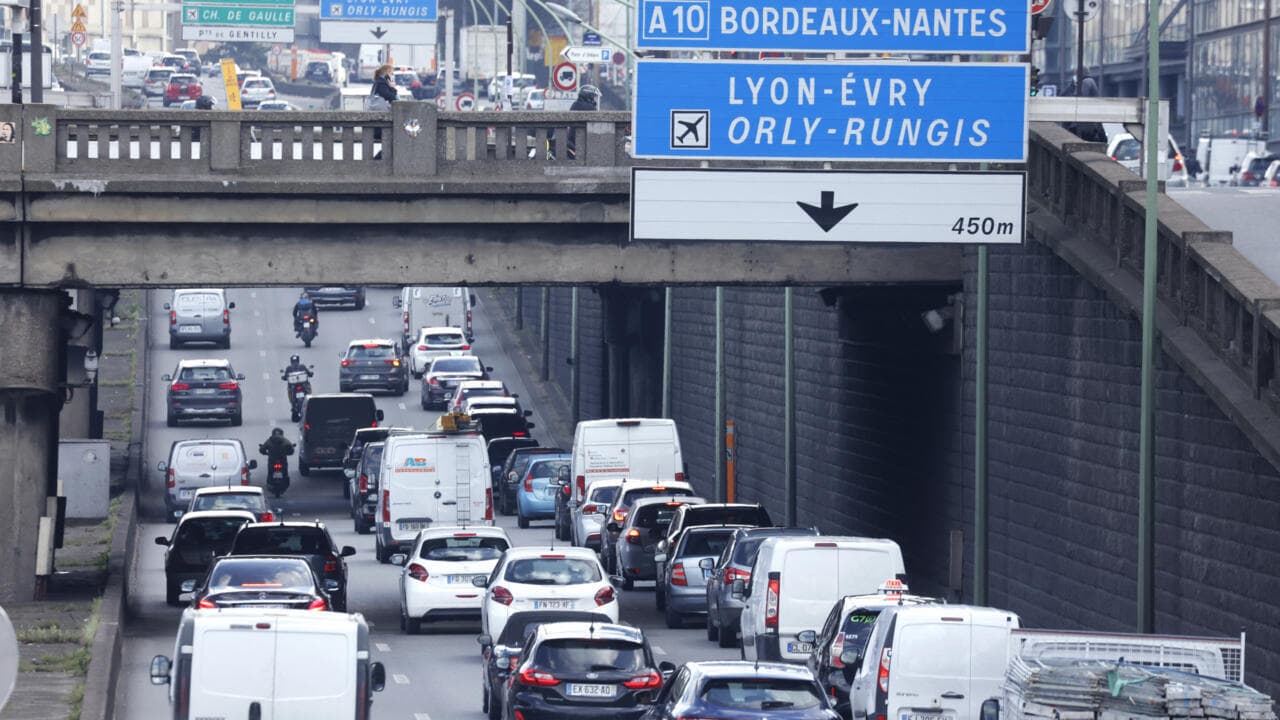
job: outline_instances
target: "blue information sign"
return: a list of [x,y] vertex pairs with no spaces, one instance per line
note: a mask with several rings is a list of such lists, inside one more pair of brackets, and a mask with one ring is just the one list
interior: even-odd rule
[[582,38],[582,44],[585,46],[598,46],[602,45],[602,39],[599,34],[592,32],[584,32]]
[[637,50],[745,50],[815,52],[962,53],[1029,53],[1031,15],[1028,0],[864,0],[854,3],[849,0],[638,0]]
[[388,22],[401,21],[424,22],[436,21],[438,16],[438,7],[437,0],[320,0],[320,18],[328,20],[343,20]]
[[697,159],[946,161],[965,162],[1025,162],[1027,140],[1028,66],[1024,64],[844,63],[797,63],[718,61],[641,60],[636,66],[633,131],[635,157]]

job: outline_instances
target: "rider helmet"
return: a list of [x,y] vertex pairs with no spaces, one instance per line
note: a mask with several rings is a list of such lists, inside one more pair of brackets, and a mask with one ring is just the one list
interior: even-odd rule
[[598,106],[601,94],[599,90],[595,85],[587,84],[580,87],[578,95],[579,99],[583,99]]
[[282,429],[277,427],[272,429],[271,434],[274,437],[283,437],[284,433]]
[[290,356],[290,365],[296,365],[300,363],[300,358],[298,354],[294,354]]

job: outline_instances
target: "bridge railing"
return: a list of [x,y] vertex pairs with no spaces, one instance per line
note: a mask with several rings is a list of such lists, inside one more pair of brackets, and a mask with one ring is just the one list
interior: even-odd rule
[[[1255,398],[1265,401],[1275,413],[1280,413],[1280,287],[1231,245],[1230,233],[1213,231],[1162,192],[1159,197],[1158,255],[1158,297],[1174,312],[1177,322],[1191,328],[1249,386]],[[1028,194],[1078,237],[1086,238],[1109,253],[1115,266],[1140,282],[1144,265],[1145,183],[1106,157],[1103,145],[1086,143],[1053,124],[1036,123],[1030,136]]]

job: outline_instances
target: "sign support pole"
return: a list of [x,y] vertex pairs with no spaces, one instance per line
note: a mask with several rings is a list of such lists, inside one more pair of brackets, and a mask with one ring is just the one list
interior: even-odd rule
[[579,404],[580,385],[578,320],[579,302],[579,288],[575,286],[571,292],[571,318],[570,341],[571,379],[571,414],[575,428],[580,419]]
[[27,45],[30,49],[31,68],[30,72],[31,98],[32,103],[39,104],[43,102],[43,68],[42,15],[41,0],[30,0],[29,20],[29,37]]
[[794,288],[789,286],[784,289],[784,475],[785,520],[787,527],[797,526],[797,509],[796,441],[794,310]]
[[1146,184],[1143,271],[1142,351],[1140,441],[1139,445],[1137,623],[1138,633],[1153,633],[1155,629],[1154,588],[1155,580],[1154,534],[1155,530],[1154,432],[1155,414],[1154,402],[1155,340],[1155,309],[1158,263],[1158,164],[1165,141],[1160,134],[1159,111],[1160,89],[1159,58],[1160,0],[1148,0],[1148,40],[1147,93],[1148,103],[1145,140]]
[[975,474],[974,491],[975,495],[974,544],[974,587],[973,602],[977,605],[986,605],[988,601],[988,518],[987,437],[988,351],[988,307],[989,285],[988,247],[984,244],[978,246],[976,321],[975,416]]
[[724,426],[725,414],[724,322],[724,286],[716,286],[715,292],[715,416],[713,425],[715,437],[714,457],[715,461],[715,474],[714,472],[716,502],[725,502],[726,494],[724,464],[725,451],[722,430]]
[[122,73],[123,43],[121,17],[123,10],[123,2],[119,0],[101,0],[111,3],[111,60],[110,83],[112,99],[112,107],[117,110],[122,108],[123,99],[122,90]]
[[672,325],[673,289],[669,286],[665,288],[664,309],[663,347],[662,366],[662,383],[661,418],[671,418],[671,384],[672,350],[671,346],[672,334]]

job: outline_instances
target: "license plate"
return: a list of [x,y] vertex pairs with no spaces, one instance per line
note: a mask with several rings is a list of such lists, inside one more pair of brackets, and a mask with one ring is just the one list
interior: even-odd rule
[[813,644],[806,642],[787,642],[787,653],[810,653],[813,649]]
[[585,684],[575,683],[568,685],[568,692],[569,696],[582,697],[611,698],[616,694],[616,686],[607,684]]
[[188,500],[192,498],[194,494],[194,490],[190,489],[184,489],[178,491],[178,498],[181,500]]
[[201,326],[195,325],[184,325],[180,327],[180,333],[185,334],[195,334],[201,331]]
[[378,380],[380,376],[376,375],[367,374],[365,375],[360,375],[359,378],[361,380]]
[[533,606],[535,610],[542,609],[552,610],[569,609],[573,609],[575,602],[572,600],[550,599],[552,600],[533,600]]
[[271,474],[271,478],[274,480],[282,480],[284,476],[283,472],[277,471],[273,471]]
[[193,394],[200,395],[210,395],[215,394],[216,390],[212,388],[198,388],[193,390]]
[[901,720],[947,720],[947,716],[943,714],[929,713],[901,713]]
[[417,531],[425,529],[429,526],[429,523],[423,522],[406,522],[402,521],[398,523],[399,529],[403,531]]
[[303,399],[307,396],[305,392],[299,391],[294,393],[294,397],[298,399]]
[[[476,576],[470,575],[447,575],[447,584],[463,584],[470,585]],[[483,575],[478,577],[484,577]]]

